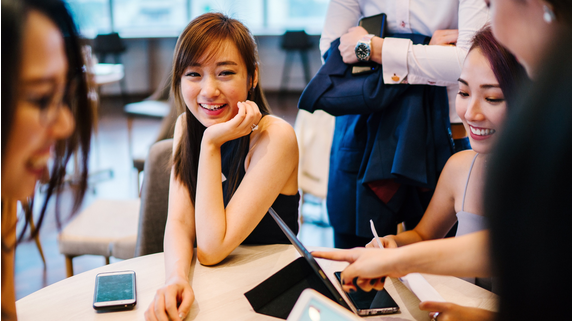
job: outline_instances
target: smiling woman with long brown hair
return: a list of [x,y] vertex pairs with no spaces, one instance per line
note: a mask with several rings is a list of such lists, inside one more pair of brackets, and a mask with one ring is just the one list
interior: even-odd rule
[[260,86],[258,57],[254,38],[242,23],[218,13],[207,13],[192,20],[179,38],[175,50],[172,76],[172,94],[181,114],[176,125],[174,139],[174,158],[170,184],[169,207],[164,243],[166,276],[166,285],[158,290],[154,301],[146,312],[146,320],[181,319],[189,313],[194,297],[189,281],[189,273],[195,245],[198,261],[206,266],[219,263],[241,244],[268,244],[289,242],[267,211],[272,206],[294,231],[298,231],[298,206],[299,198],[297,181],[298,149],[294,130],[287,122],[271,115]]
[[[58,0],[2,0],[2,179],[1,186],[2,208],[2,320],[16,320],[14,284],[14,256],[17,238],[16,233],[16,201],[24,201],[33,194],[38,178],[49,173],[49,181],[35,233],[40,227],[51,196],[62,191],[67,162],[76,152],[78,160],[75,166],[75,181],[79,183],[74,196],[74,211],[78,209],[87,187],[87,164],[94,113],[93,102],[89,99],[87,81],[79,37],[74,23],[63,2]],[[25,227],[31,218],[27,217]],[[56,205],[56,215],[59,209]]]

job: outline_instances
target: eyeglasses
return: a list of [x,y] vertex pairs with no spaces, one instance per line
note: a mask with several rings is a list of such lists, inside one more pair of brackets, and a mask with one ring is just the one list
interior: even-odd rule
[[23,100],[29,105],[31,105],[39,111],[39,121],[42,126],[48,127],[53,125],[57,120],[62,108],[66,108],[70,103],[69,101],[70,93],[74,92],[77,85],[77,76],[75,79],[70,80],[64,90],[56,90],[55,88],[46,92],[36,92],[32,91],[23,94]]
[[65,105],[64,100],[64,95],[60,94],[51,93],[39,94],[29,93],[24,95],[23,99],[27,104],[33,107],[39,111],[39,121],[41,125],[46,127],[50,126],[54,124],[57,118],[60,113],[62,107]]

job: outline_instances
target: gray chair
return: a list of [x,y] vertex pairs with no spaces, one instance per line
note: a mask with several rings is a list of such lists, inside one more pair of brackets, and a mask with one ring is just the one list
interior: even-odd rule
[[140,256],[154,253],[163,252],[163,241],[167,216],[170,174],[170,161],[172,153],[173,143],[173,139],[166,139],[156,143],[151,147],[145,164],[144,173],[145,173],[142,186],[140,214],[137,238],[135,249],[135,256]]

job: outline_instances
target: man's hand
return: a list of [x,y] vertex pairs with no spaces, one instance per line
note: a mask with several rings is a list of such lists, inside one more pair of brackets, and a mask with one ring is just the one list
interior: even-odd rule
[[457,44],[456,43],[458,38],[458,29],[446,29],[444,30],[436,30],[433,35],[430,41],[429,45],[449,45],[453,46]]
[[356,26],[349,29],[347,33],[341,36],[340,41],[339,49],[344,62],[344,63],[349,64],[354,64],[358,62],[358,60],[355,54],[355,47],[358,41],[364,36],[368,34],[364,28],[360,26]]

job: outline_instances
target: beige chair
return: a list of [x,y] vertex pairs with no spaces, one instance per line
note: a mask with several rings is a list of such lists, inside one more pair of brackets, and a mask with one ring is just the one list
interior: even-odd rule
[[309,193],[321,199],[325,199],[327,195],[330,155],[330,151],[332,143],[335,124],[335,117],[320,110],[315,111],[313,114],[303,110],[299,110],[294,127],[297,135],[299,150],[299,171],[298,180],[300,189],[305,193]]
[[[327,212],[325,204],[325,200],[327,195],[329,170],[330,152],[335,124],[335,117],[320,110],[310,113],[304,110],[299,110],[294,127],[297,135],[299,150],[299,169],[298,182],[301,193],[301,198],[300,207],[302,215],[300,217],[303,222],[312,222],[318,224],[330,225],[327,221]],[[322,205],[318,217],[312,217],[304,208],[304,202],[308,194],[317,197]]]
[[66,271],[68,277],[73,275],[73,266],[72,259],[77,256],[84,255],[100,255],[105,257],[106,264],[109,264],[109,258],[111,255],[111,249],[114,243],[121,240],[132,239],[136,241],[139,216],[140,199],[126,200],[120,200],[98,199],[80,213],[63,229],[58,238],[59,248],[60,253],[66,256]]

